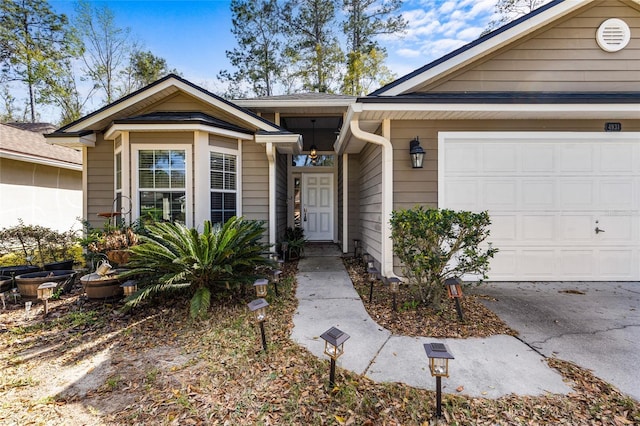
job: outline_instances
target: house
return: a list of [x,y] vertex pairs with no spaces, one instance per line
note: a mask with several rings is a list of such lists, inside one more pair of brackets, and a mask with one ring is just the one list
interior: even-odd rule
[[41,131],[52,128],[39,123],[34,127],[33,122],[29,125],[16,123],[9,125],[0,123],[0,228],[15,226],[21,218],[25,224],[39,225],[63,231],[79,226],[77,219],[82,216],[82,156],[80,151],[58,146],[53,146],[47,143]]
[[[491,240],[501,250],[492,263],[491,280],[640,280],[640,80],[640,3],[636,0],[557,0],[359,99],[314,93],[228,102],[178,77],[171,75],[48,136],[51,142],[82,147],[84,154],[85,216],[92,221],[103,211],[129,211],[132,219],[148,214],[197,226],[205,219],[222,220],[232,214],[268,221],[268,242],[278,243],[286,226],[303,225],[308,240],[339,242],[344,252],[352,251],[355,238],[375,259],[385,277],[401,273],[394,256],[388,223],[392,210],[421,204],[434,207],[489,211],[492,218]],[[409,156],[410,144],[418,142],[426,153],[423,167],[414,168]],[[130,206],[117,206],[117,199],[131,200]]]

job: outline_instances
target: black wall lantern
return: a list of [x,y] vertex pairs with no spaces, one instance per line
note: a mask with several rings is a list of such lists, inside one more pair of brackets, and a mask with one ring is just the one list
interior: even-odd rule
[[420,145],[419,138],[417,135],[416,138],[410,141],[410,155],[413,168],[423,168],[423,162],[425,153],[424,149]]

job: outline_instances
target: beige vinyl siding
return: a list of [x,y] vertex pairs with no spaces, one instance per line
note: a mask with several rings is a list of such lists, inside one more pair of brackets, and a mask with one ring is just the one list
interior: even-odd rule
[[242,192],[243,214],[244,217],[251,220],[263,220],[268,222],[269,216],[269,185],[268,162],[266,156],[265,147],[254,142],[246,141],[242,143],[242,171],[243,181]]
[[381,232],[382,226],[381,221],[382,201],[382,174],[381,147],[373,144],[368,144],[360,154],[359,209],[359,225],[363,247],[363,251],[372,255],[378,262],[381,258]]
[[160,102],[150,106],[140,113],[140,115],[158,111],[163,112],[190,112],[195,111],[204,113],[217,118],[242,127],[246,127],[246,123],[242,123],[233,115],[221,109],[214,109],[211,105],[204,103],[189,95],[182,92],[179,92],[174,95],[164,99]]
[[[547,29],[527,40],[498,53],[469,69],[461,71],[446,82],[423,87],[420,91],[448,92],[453,91],[631,91],[637,91],[640,83],[640,17],[637,10],[615,0],[609,0],[601,2],[594,2],[593,6],[573,17],[559,23],[553,28]],[[602,22],[613,17],[623,19],[630,27],[632,38],[628,46],[619,52],[609,53],[601,50],[596,41],[596,31]]]
[[360,181],[360,165],[359,154],[348,154],[348,161],[348,216],[347,220],[348,226],[348,246],[351,251],[353,250],[353,239],[362,239],[360,227],[360,197],[359,193]]
[[288,155],[278,153],[276,157],[276,215],[277,219],[276,232],[276,241],[282,240],[287,226],[288,205],[287,201],[288,197],[288,167]]
[[114,192],[114,145],[112,141],[103,140],[103,136],[100,132],[96,137],[95,147],[91,148],[87,148],[87,163],[85,167],[87,175],[87,186],[86,190],[87,202],[87,210],[85,218],[95,227],[100,227],[105,223],[105,218],[97,216],[98,213],[105,212],[110,212],[113,210]]
[[343,241],[343,210],[344,212],[343,197],[344,193],[343,186],[344,182],[343,163],[344,163],[342,155],[336,155],[337,173],[336,177],[337,181],[337,199],[335,200],[337,208],[337,216],[335,222],[337,225],[337,241],[339,246],[344,250],[349,248],[349,241]]

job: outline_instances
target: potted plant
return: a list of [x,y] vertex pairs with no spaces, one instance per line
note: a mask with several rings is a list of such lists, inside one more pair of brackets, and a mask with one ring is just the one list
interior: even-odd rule
[[88,251],[94,254],[104,254],[112,264],[121,265],[128,263],[130,253],[129,248],[138,244],[139,241],[138,236],[132,227],[127,226],[115,228],[106,226],[104,230],[98,231],[93,230],[84,240]]
[[[283,254],[283,258],[290,260],[296,259],[300,258],[304,256],[304,247],[306,240],[304,237],[304,232],[303,228],[299,227],[288,227],[285,231],[284,242],[282,245],[284,253]],[[286,247],[286,250],[283,248]]]

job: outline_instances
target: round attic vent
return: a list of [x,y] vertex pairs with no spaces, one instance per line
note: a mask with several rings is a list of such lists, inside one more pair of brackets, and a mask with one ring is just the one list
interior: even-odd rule
[[631,38],[630,29],[626,22],[620,19],[612,18],[603,22],[598,29],[596,39],[600,48],[607,52],[616,52],[621,50],[627,46]]

